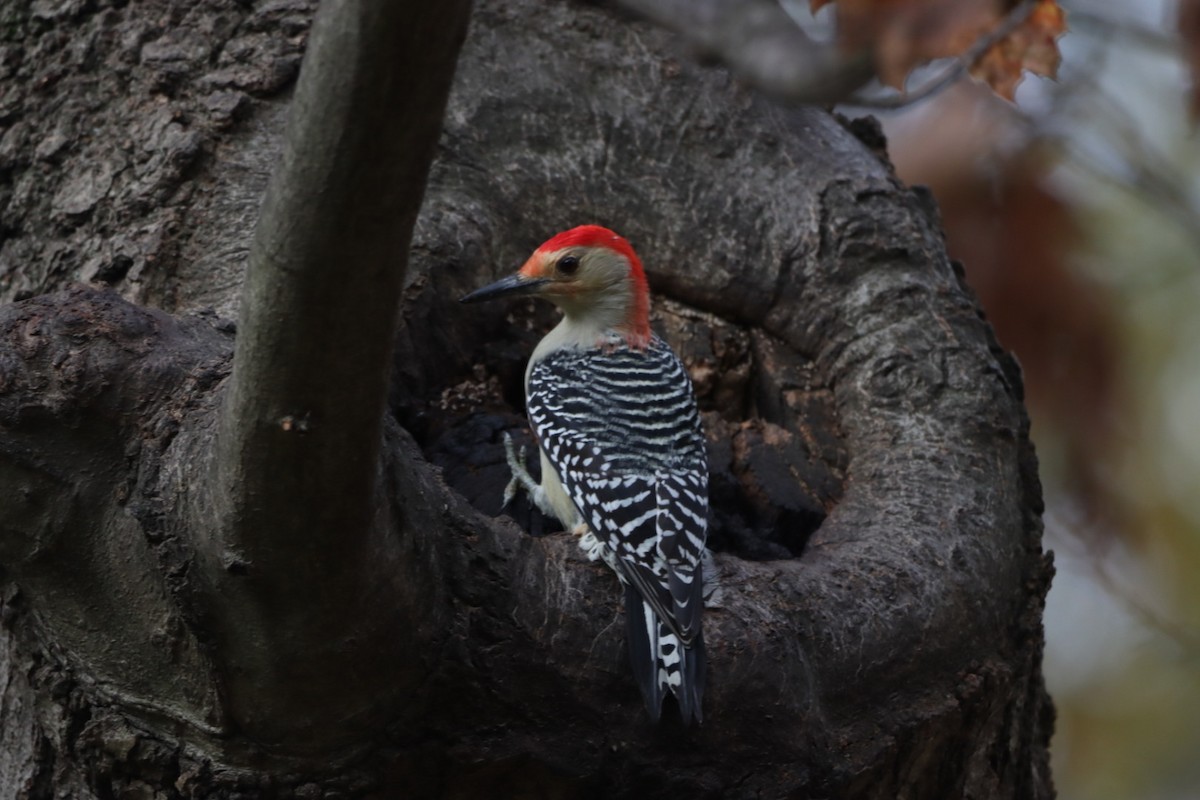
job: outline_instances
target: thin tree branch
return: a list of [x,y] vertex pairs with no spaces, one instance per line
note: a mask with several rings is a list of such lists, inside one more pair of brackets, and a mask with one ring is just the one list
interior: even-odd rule
[[[333,662],[353,656],[342,640],[375,558],[371,536],[378,528],[381,430],[399,300],[412,228],[419,208],[469,10],[469,0],[430,4],[327,0],[319,8],[292,103],[284,154],[266,192],[244,282],[233,374],[221,415],[216,452],[215,540],[202,547],[218,585],[220,653],[227,663],[232,703],[247,727],[290,719],[287,707],[299,693],[312,692],[310,680],[338,672]],[[285,732],[261,728],[253,734],[268,741]],[[352,716],[358,709],[337,709],[332,697],[329,712]]]
[[[1200,226],[1184,175],[1172,165],[1170,160],[1148,141],[1139,123],[1124,105],[1112,96],[1095,77],[1102,72],[1100,62],[1077,68],[1069,78],[1054,85],[1054,100],[1048,106],[1050,110],[1036,118],[1010,107],[1016,120],[1028,129],[1030,140],[1036,138],[1057,145],[1066,155],[1068,163],[1147,204],[1176,225],[1180,230],[1200,248]],[[1099,154],[1075,133],[1083,117],[1099,118],[1103,124],[1092,126],[1109,150]],[[1096,48],[1097,60],[1107,58],[1108,49]]]
[[1043,515],[1048,530],[1056,532],[1064,544],[1070,545],[1076,557],[1087,563],[1095,580],[1116,600],[1124,605],[1127,611],[1146,629],[1155,631],[1175,644],[1184,658],[1193,661],[1200,661],[1200,633],[1169,617],[1135,592],[1113,570],[1110,557],[1116,536],[1110,531],[1099,531],[1097,535],[1089,535],[1083,531],[1085,527],[1104,527],[1104,522],[1094,520],[1086,521],[1073,519],[1052,509]]
[[837,102],[866,83],[874,74],[869,54],[845,54],[835,43],[816,43],[795,22],[788,12],[773,0],[617,0],[618,4],[643,16],[661,26],[679,33],[698,51],[727,65],[737,77],[776,100],[791,104],[816,104]]
[[892,110],[906,107],[920,102],[940,92],[960,80],[994,46],[1010,34],[1028,18],[1036,4],[1036,0],[1022,0],[996,27],[980,38],[936,76],[913,91],[891,96],[873,97],[857,94],[844,99],[843,104],[863,108],[883,110]]

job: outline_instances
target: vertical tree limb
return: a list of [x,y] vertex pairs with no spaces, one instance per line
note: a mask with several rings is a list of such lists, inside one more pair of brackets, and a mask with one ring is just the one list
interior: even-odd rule
[[[329,674],[322,655],[345,660],[335,654],[348,609],[362,602],[361,568],[375,556],[369,540],[382,505],[378,474],[382,424],[398,304],[412,229],[420,204],[469,10],[468,0],[434,4],[327,0],[318,12],[295,93],[284,154],[269,186],[256,230],[241,300],[241,317],[231,382],[220,416],[216,458],[215,537],[206,547],[211,566],[240,578],[218,588],[218,605],[228,617],[220,627],[232,704],[243,709],[243,725],[270,719],[275,703],[289,703],[288,686],[302,692],[314,673]],[[312,653],[313,642],[329,642],[330,654]]]

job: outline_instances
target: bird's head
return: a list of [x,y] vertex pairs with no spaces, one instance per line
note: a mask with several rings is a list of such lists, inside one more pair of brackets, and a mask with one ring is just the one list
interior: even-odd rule
[[561,307],[568,318],[620,333],[632,344],[644,345],[650,335],[648,286],[641,262],[628,241],[609,229],[595,225],[584,225],[560,233],[542,244],[516,273],[464,296],[460,302],[469,303],[509,296],[528,295],[543,297]]

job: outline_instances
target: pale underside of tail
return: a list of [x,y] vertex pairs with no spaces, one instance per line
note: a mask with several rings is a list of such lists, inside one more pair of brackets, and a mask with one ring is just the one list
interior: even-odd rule
[[702,721],[701,701],[703,694],[706,669],[706,660],[702,635],[698,635],[690,644],[685,646],[671,629],[659,620],[650,604],[645,602],[635,587],[626,583],[626,607],[627,637],[632,668],[651,718],[656,722],[660,719],[663,700],[668,693],[674,695],[684,724]]

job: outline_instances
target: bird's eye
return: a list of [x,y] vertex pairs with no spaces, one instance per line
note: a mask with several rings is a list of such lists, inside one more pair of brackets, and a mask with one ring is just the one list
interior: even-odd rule
[[578,257],[571,255],[566,255],[559,259],[555,267],[559,273],[565,275],[573,275],[578,269],[580,263]]

